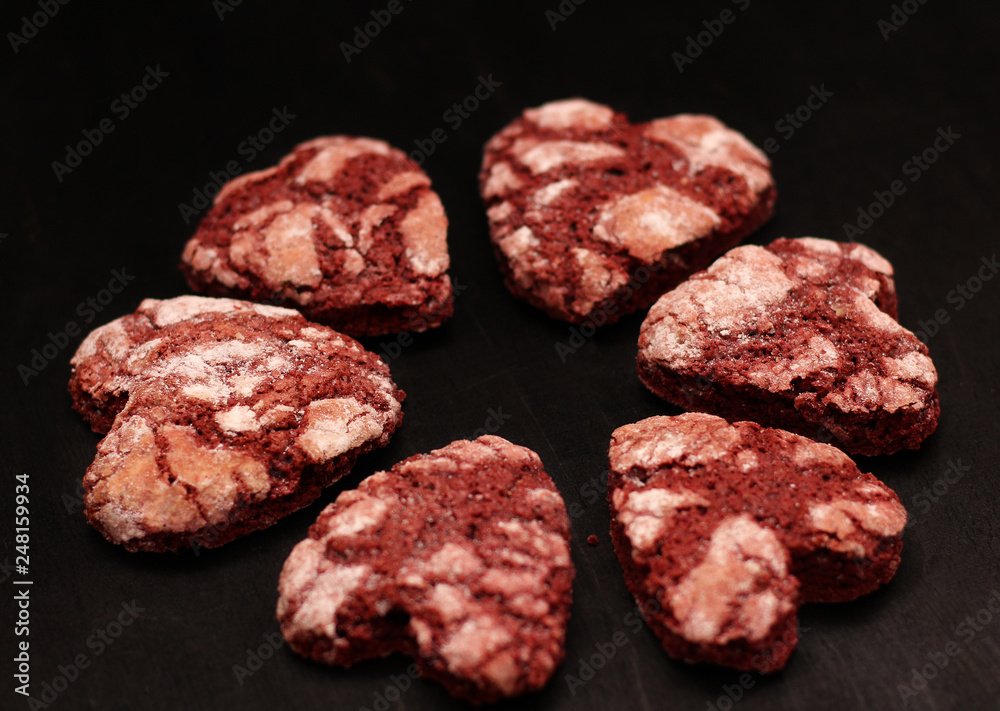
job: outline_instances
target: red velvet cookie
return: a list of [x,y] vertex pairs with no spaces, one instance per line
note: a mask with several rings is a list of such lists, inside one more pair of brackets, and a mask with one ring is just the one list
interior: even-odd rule
[[563,500],[534,452],[492,435],[472,441],[456,441],[441,449],[410,458],[363,481],[357,489],[344,492],[322,512],[306,538],[293,549],[280,575],[277,615],[290,648],[310,659],[341,666],[398,652],[414,656],[422,675],[440,682],[452,695],[480,704],[542,688],[564,656],[564,642],[571,601],[574,571],[569,552],[569,523]]
[[480,180],[481,194],[486,202],[492,240],[510,292],[554,317],[577,323],[593,317],[598,326],[651,304],[658,296],[743,239],[771,217],[776,194],[767,157],[742,136],[710,116],[680,115],[635,125],[611,108],[580,99],[570,99],[527,110],[486,144]]
[[379,140],[334,135],[300,144],[275,167],[240,176],[225,185],[183,252],[181,268],[193,290],[216,296],[230,296],[268,302],[283,300],[310,318],[356,336],[402,331],[421,331],[438,326],[453,313],[444,210],[425,173],[401,151]]
[[630,591],[645,613],[646,620],[670,655],[689,662],[708,662],[767,673],[783,667],[796,643],[797,608],[802,603],[847,601],[870,592],[891,579],[899,564],[906,513],[896,494],[870,474],[861,473],[851,459],[837,449],[782,430],[763,428],[752,422],[730,423],[716,416],[690,412],[676,417],[654,417],[616,429],[611,440],[609,487],[614,545]]
[[937,375],[925,345],[896,321],[896,297],[890,263],[865,245],[804,238],[778,240],[766,247],[744,246],[732,250],[710,266],[658,300],[643,323],[639,339],[638,370],[641,379],[652,392],[681,407],[719,414],[731,420],[748,419],[831,442],[851,453],[878,455],[916,447],[935,430],[940,410],[936,389]]
[[82,343],[72,360],[73,372],[69,385],[75,407],[98,433],[107,433],[84,479],[84,509],[89,522],[109,540],[131,550],[166,551],[194,545],[213,547],[268,525],[315,500],[324,487],[349,472],[359,454],[386,444],[400,421],[403,395],[391,380],[387,365],[351,338],[308,321],[297,311],[227,299],[186,296],[163,301],[146,299],[136,312],[96,329]]

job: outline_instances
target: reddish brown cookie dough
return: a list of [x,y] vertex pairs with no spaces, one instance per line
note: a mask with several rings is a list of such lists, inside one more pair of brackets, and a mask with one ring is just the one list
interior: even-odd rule
[[603,324],[651,304],[658,296],[747,236],[771,217],[776,194],[767,157],[742,136],[710,116],[680,115],[635,125],[610,108],[577,98],[531,108],[487,142],[480,179],[481,194],[486,202],[492,240],[510,292],[554,317],[577,323],[593,316]]
[[782,430],[763,428],[752,422],[728,423],[717,416],[690,413],[675,417],[654,417],[616,429],[611,440],[609,488],[612,539],[630,591],[646,614],[646,620],[670,655],[689,662],[708,662],[767,673],[784,666],[796,643],[797,607],[802,603],[847,601],[870,592],[891,579],[899,564],[906,513],[896,494],[870,474],[862,473],[842,451]]
[[916,447],[935,430],[940,410],[936,389],[937,375],[925,345],[896,321],[896,298],[890,263],[865,245],[806,238],[777,240],[767,247],[740,246],[657,301],[644,321],[639,338],[638,371],[641,379],[652,392],[681,407],[719,414],[731,420],[748,419],[831,442],[851,453],[875,455]]
[[99,433],[107,433],[84,479],[85,512],[89,522],[109,540],[131,550],[166,551],[194,545],[213,547],[268,525],[315,500],[324,487],[349,472],[359,454],[386,444],[400,421],[403,394],[391,380],[387,365],[351,338],[308,321],[297,311],[227,299],[186,296],[163,301],[145,299],[136,312],[96,329],[83,342],[72,359],[73,373],[69,385],[75,407]]
[[216,296],[229,296],[267,302],[283,300],[310,318],[355,336],[403,331],[421,331],[441,325],[453,312],[446,234],[447,218],[427,175],[402,152],[379,140],[343,136],[321,137],[299,145],[275,167],[240,176],[225,185],[183,252],[181,267],[193,290]]
[[444,448],[410,458],[363,481],[358,489],[344,492],[320,514],[307,539],[295,546],[280,575],[277,615],[290,648],[311,659],[343,667],[398,651],[415,657],[422,675],[437,680],[453,695],[479,704],[536,690],[546,683],[563,657],[574,573],[569,551],[569,523],[563,500],[534,452],[492,435],[472,441],[456,441]]

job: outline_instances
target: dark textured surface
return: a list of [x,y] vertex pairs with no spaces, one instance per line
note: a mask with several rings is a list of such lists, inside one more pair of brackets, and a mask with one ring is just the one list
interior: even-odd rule
[[[70,2],[15,55],[7,43],[0,50],[0,277],[5,298],[0,502],[0,595],[6,621],[14,616],[14,475],[28,473],[31,486],[31,686],[36,696],[81,654],[86,665],[51,708],[371,709],[386,690],[406,688],[391,709],[461,708],[436,684],[404,680],[409,662],[401,657],[330,670],[273,647],[277,578],[282,562],[327,502],[369,473],[486,428],[536,451],[567,500],[577,574],[565,661],[545,690],[503,708],[605,709],[722,708],[739,695],[738,709],[904,708],[898,684],[918,684],[906,709],[996,708],[1000,689],[1000,613],[994,591],[1000,590],[997,459],[1000,279],[970,283],[971,298],[958,292],[997,251],[996,77],[1000,12],[979,3],[928,1],[885,41],[877,23],[892,15],[891,3],[766,6],[757,2],[631,6],[588,0],[552,30],[545,13],[559,3],[526,6],[411,2],[348,65],[338,46],[386,3],[342,3],[291,10],[289,4],[244,2],[220,22],[209,1],[162,8]],[[740,673],[674,663],[637,618],[610,543],[603,489],[610,432],[649,415],[678,412],[646,391],[634,373],[639,313],[586,339],[509,296],[495,264],[476,180],[483,143],[529,105],[580,94],[620,109],[636,122],[683,111],[714,114],[771,153],[780,198],[775,218],[751,239],[756,244],[807,234],[866,242],[895,264],[901,323],[924,333],[941,378],[942,421],[920,450],[859,462],[897,491],[912,516],[901,566],[891,585],[853,604],[804,606],[800,644],[783,672],[739,686]],[[176,260],[197,222],[186,223],[177,207],[233,160],[245,171],[273,164],[298,141],[329,133],[373,135],[412,151],[438,128],[446,138],[423,163],[448,211],[453,274],[461,286],[454,318],[436,331],[413,337],[368,339],[365,344],[390,356],[394,379],[407,394],[405,422],[387,448],[361,458],[355,472],[305,511],[218,550],[173,557],[134,555],[106,542],[86,524],[76,493],[99,439],[72,409],[64,386],[79,333],[26,386],[16,369],[72,322],[82,331],[135,309],[142,297],[171,297],[186,290]],[[115,129],[59,183],[50,165],[106,117]],[[727,7],[736,18],[681,74],[671,57]],[[124,120],[110,105],[158,63],[169,74]],[[238,147],[285,105],[296,118],[251,160]],[[895,181],[905,189],[861,236],[842,230]],[[0,635],[3,708],[26,708],[13,694],[14,638],[7,624]],[[500,85],[467,119],[448,111],[491,75]],[[910,160],[949,128],[961,136],[923,172]],[[782,118],[814,95],[812,87],[834,93],[798,129]],[[19,32],[22,16],[38,11],[34,0],[17,0],[0,10],[0,29]],[[97,315],[89,304],[123,268],[130,281]],[[248,663],[248,648],[270,658]],[[912,671],[930,663],[927,682]]]

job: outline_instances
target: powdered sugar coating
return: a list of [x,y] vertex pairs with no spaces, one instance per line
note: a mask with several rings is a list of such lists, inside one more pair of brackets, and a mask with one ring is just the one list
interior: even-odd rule
[[878,500],[872,503],[844,500],[835,500],[828,503],[817,503],[810,506],[808,513],[809,522],[817,530],[834,536],[828,545],[832,549],[848,552],[858,557],[864,555],[864,545],[856,540],[848,540],[849,536],[859,528],[882,537],[896,537],[901,535],[906,523],[906,514],[902,507],[890,501]]
[[627,436],[613,438],[610,453],[613,468],[624,473],[634,468],[659,468],[675,464],[704,465],[730,456],[738,442],[738,435],[735,431],[718,427],[718,417],[700,413],[689,413],[684,416],[684,427],[670,426],[671,420],[656,418],[648,418],[627,427]]
[[485,199],[501,196],[512,190],[515,190],[521,187],[523,183],[514,172],[509,163],[503,162],[498,162],[491,167],[487,173],[482,191]]
[[567,163],[584,163],[625,157],[625,151],[615,146],[599,143],[559,140],[561,141],[526,141],[512,149],[514,155],[535,174],[542,174]]
[[320,137],[299,146],[298,149],[308,149],[317,148],[318,150],[300,169],[294,180],[297,184],[304,184],[311,181],[326,182],[336,177],[347,165],[351,159],[370,154],[386,156],[391,155],[394,149],[383,141],[366,138],[359,138],[343,136]]
[[[570,178],[546,185],[531,195],[530,202],[536,206],[546,206],[558,199],[562,194],[579,184],[577,180]],[[497,219],[505,219],[510,215],[498,215]],[[510,205],[510,203],[502,203],[506,205]]]
[[579,307],[585,311],[589,311],[598,303],[613,296],[617,290],[626,284],[628,280],[628,274],[615,262],[594,251],[582,248],[575,248],[572,252],[576,265],[580,272],[580,286],[577,297]]
[[718,165],[742,176],[755,193],[761,194],[774,185],[770,173],[770,164],[765,154],[758,149],[740,134],[729,129],[714,117],[697,115],[682,114],[674,117],[654,120],[647,127],[644,134],[653,140],[667,142],[679,147],[689,162],[691,172],[697,172],[709,166]]
[[[181,296],[166,300],[145,299],[140,305],[138,311],[149,316],[157,327],[164,327],[191,319],[202,314],[236,312],[247,310],[257,314],[271,318],[281,318],[294,317],[297,313],[291,309],[259,304],[254,304],[231,299],[220,298],[212,299],[195,296]],[[91,333],[96,334],[101,329],[97,329]]]
[[618,517],[633,548],[633,557],[638,560],[655,549],[663,534],[668,528],[673,512],[679,509],[694,506],[708,506],[709,502],[703,497],[690,491],[673,491],[666,489],[651,489],[642,491],[636,491],[626,496],[619,490],[614,491],[613,504],[618,511]]
[[608,107],[583,99],[568,99],[548,103],[535,109],[529,109],[524,112],[524,117],[542,128],[556,130],[572,128],[578,128],[596,132],[610,126],[614,117],[614,111]]
[[794,630],[796,610],[800,602],[850,600],[890,580],[898,564],[906,513],[895,493],[868,474],[862,474],[843,451],[782,430],[763,428],[751,422],[730,423],[711,414],[689,413],[674,417],[652,417],[617,429],[611,439],[609,486],[613,539],[630,591],[643,606],[655,599],[663,607],[647,608],[647,620],[670,653],[690,661],[711,661],[739,668],[771,671],[785,665],[790,649],[786,632]]
[[778,596],[768,587],[773,579],[788,577],[789,554],[773,531],[756,523],[749,516],[735,516],[723,520],[712,534],[704,559],[685,576],[669,595],[670,608],[678,622],[681,635],[695,643],[725,644],[733,640],[744,638],[750,642],[758,642],[766,638],[778,622],[795,609],[795,597]]
[[706,237],[721,224],[721,219],[713,210],[667,186],[657,185],[633,195],[621,197],[603,209],[593,230],[594,237],[603,241],[622,246],[633,256],[645,262],[653,262],[664,252],[688,242]]
[[426,174],[401,151],[382,141],[362,137],[332,136],[301,143],[275,167],[233,180],[221,190],[213,207],[183,251],[182,266],[193,289],[216,295],[232,295],[260,301],[283,298],[311,318],[360,336],[402,330],[422,330],[438,325],[451,314],[452,296],[448,277],[447,218]]
[[415,208],[409,212],[400,224],[406,256],[417,273],[432,277],[442,275],[449,265],[447,247],[445,238],[447,222],[442,204],[436,194],[427,192],[420,197]]
[[[497,437],[486,436],[474,441],[459,441],[425,455],[419,455],[364,480],[357,490],[344,492],[321,513],[308,538],[296,546],[283,568],[279,584],[278,617],[289,645],[301,654],[332,664],[349,665],[361,659],[399,651],[415,656],[424,676],[439,680],[455,695],[475,701],[495,700],[541,687],[561,660],[573,570],[568,545],[568,520],[563,502],[534,453]],[[329,569],[366,571],[351,587],[339,585],[330,593],[312,592]],[[325,604],[314,599],[318,594],[330,598]]]
[[[645,306],[769,218],[775,194],[767,160],[737,133],[706,117],[685,117],[708,121],[713,130],[703,134],[675,120],[634,125],[611,109],[582,99],[568,99],[529,109],[487,142],[480,180],[492,232],[509,289],[553,316],[577,322],[600,310],[602,323],[615,321],[623,314]],[[529,253],[510,249],[509,236],[526,230],[538,240]],[[650,135],[669,132],[673,140],[658,140]],[[599,270],[586,267],[603,263]]]
[[734,332],[756,328],[762,319],[768,319],[773,310],[793,288],[794,282],[786,276],[780,258],[762,247],[744,246],[731,250],[711,265],[702,278],[688,280],[659,299],[652,308],[643,325],[649,324],[647,354],[650,359],[677,368],[689,367],[701,357],[705,347],[716,337],[730,337]]
[[850,257],[863,263],[872,270],[889,276],[893,276],[893,269],[891,264],[883,257],[872,249],[862,244],[856,244],[850,253]]
[[303,419],[304,428],[295,442],[304,450],[311,460],[319,462],[326,461],[358,447],[381,436],[383,428],[382,415],[378,410],[353,398],[333,398],[313,401],[306,407]]
[[[355,342],[329,329],[312,325],[295,311],[231,300],[187,296],[165,301],[146,299],[135,313],[92,331],[71,361],[74,371],[70,384],[76,406],[98,431],[108,432],[84,480],[86,513],[92,524],[110,540],[131,549],[165,550],[194,544],[214,546],[274,521],[274,516],[302,507],[318,495],[322,486],[347,472],[360,452],[385,444],[401,417],[401,397],[382,362]],[[308,462],[315,467],[314,481],[290,482]],[[342,397],[323,399],[319,392]]]
[[[889,263],[868,247],[809,238],[779,240],[766,247],[740,246],[662,297],[652,307],[641,328],[638,357],[640,377],[656,393],[686,407],[738,417],[739,399],[761,400],[774,414],[758,413],[762,421],[813,435],[822,428],[849,451],[867,454],[889,453],[905,446],[913,448],[935,428],[939,406],[936,390],[937,374],[923,344],[895,320],[895,295]],[[871,427],[856,417],[870,417]],[[720,398],[719,388],[730,394]]]

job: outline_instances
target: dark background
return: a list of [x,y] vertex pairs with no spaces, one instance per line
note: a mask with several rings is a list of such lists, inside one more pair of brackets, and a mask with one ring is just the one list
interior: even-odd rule
[[[446,708],[461,707],[434,683],[418,681],[386,706],[378,698],[410,662],[396,657],[343,670],[314,666],[281,647],[251,676],[238,680],[233,668],[273,637],[277,574],[285,557],[325,504],[375,470],[486,428],[491,408],[508,416],[497,434],[537,450],[571,508],[577,580],[565,662],[543,692],[500,705],[505,708],[628,709],[903,708],[900,684],[915,685],[909,709],[980,709],[1000,706],[1000,617],[986,606],[1000,586],[1000,486],[996,478],[999,278],[968,299],[956,293],[997,250],[998,11],[993,4],[928,1],[885,39],[877,23],[894,13],[889,2],[768,5],[761,1],[634,4],[587,0],[553,30],[545,10],[558,10],[558,0],[530,4],[411,1],[349,64],[338,46],[388,3],[244,2],[220,18],[212,3],[89,3],[73,0],[17,49],[0,41],[0,278],[3,307],[0,595],[4,611],[0,708],[24,708],[25,700],[13,693],[14,617],[14,476],[27,473],[30,482],[31,690],[36,699],[82,654],[87,664],[49,706],[56,709]],[[749,241],[809,235],[845,240],[844,227],[897,179],[907,187],[860,238],[895,263],[902,324],[924,332],[940,374],[942,420],[921,450],[858,462],[895,488],[911,513],[901,568],[891,585],[854,604],[806,606],[801,613],[802,639],[787,668],[736,693],[740,673],[671,661],[648,630],[624,623],[632,605],[613,553],[603,492],[607,443],[614,427],[673,409],[646,392],[633,372],[640,313],[605,329],[561,362],[554,345],[569,340],[569,327],[514,301],[500,283],[475,182],[482,144],[524,108],[575,94],[608,104],[641,121],[680,112],[711,112],[761,146],[770,138],[779,197],[777,217]],[[17,370],[72,320],[85,331],[133,310],[142,299],[186,293],[176,262],[197,221],[186,224],[178,207],[234,159],[245,172],[270,166],[300,141],[331,132],[376,136],[410,151],[439,127],[448,137],[423,163],[448,209],[453,276],[464,288],[448,325],[418,338],[391,361],[392,374],[408,394],[405,423],[388,448],[362,458],[353,473],[305,511],[218,550],[178,555],[130,554],[103,541],[85,522],[75,495],[99,439],[71,409],[65,386],[78,334],[26,385]],[[680,73],[671,56],[728,7],[736,19]],[[61,182],[51,166],[106,117],[115,129]],[[283,106],[296,117],[250,162],[237,148]],[[169,75],[123,120],[110,106],[157,64]],[[490,74],[500,87],[456,129],[442,115]],[[626,641],[585,686],[571,690],[565,678],[622,631]],[[903,165],[949,127],[960,136],[914,183]],[[117,268],[135,277],[88,325],[78,308],[104,289]],[[814,86],[834,93],[792,136],[779,121],[806,101]],[[22,17],[40,11],[35,1],[4,2],[0,31],[21,33]],[[107,646],[94,638],[132,601],[143,611]],[[367,339],[376,351],[394,339]],[[926,685],[913,673],[928,663]],[[965,475],[946,474],[953,461]]]

